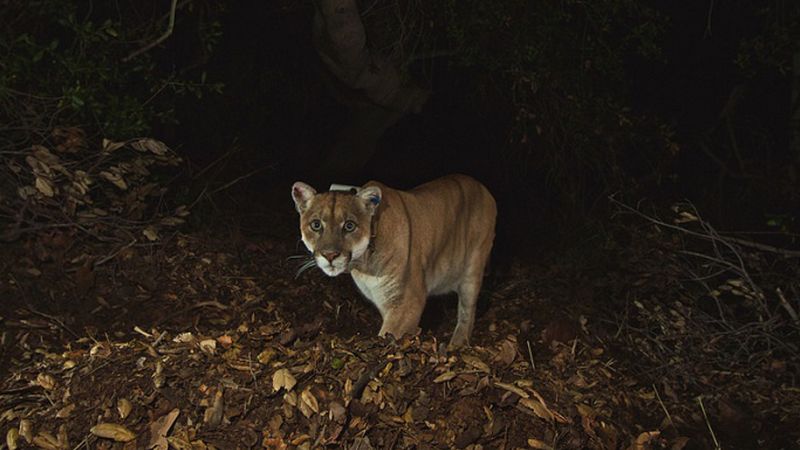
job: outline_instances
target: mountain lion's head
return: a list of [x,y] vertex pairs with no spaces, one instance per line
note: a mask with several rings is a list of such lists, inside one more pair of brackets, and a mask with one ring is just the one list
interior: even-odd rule
[[367,249],[370,243],[372,218],[376,211],[381,199],[381,189],[376,186],[365,187],[354,193],[334,191],[318,193],[310,186],[298,181],[292,187],[292,196],[297,210],[300,215],[300,229],[303,243],[312,254],[317,266],[326,274],[332,277],[348,271],[351,262],[361,257]]

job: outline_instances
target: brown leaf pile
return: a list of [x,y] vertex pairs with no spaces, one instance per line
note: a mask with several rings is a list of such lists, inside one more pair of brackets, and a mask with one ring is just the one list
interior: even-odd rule
[[[0,247],[0,361],[0,426],[8,448],[194,449],[263,448],[430,449],[588,449],[793,448],[800,442],[800,393],[793,317],[768,287],[773,280],[781,281],[786,302],[794,301],[796,264],[742,249],[738,273],[723,272],[699,263],[688,265],[679,257],[709,249],[665,237],[660,231],[627,228],[608,239],[600,265],[582,266],[590,257],[540,267],[517,263],[501,281],[489,287],[489,306],[478,316],[471,348],[447,354],[444,344],[453,328],[455,309],[433,299],[429,304],[442,323],[427,326],[421,335],[394,341],[373,336],[380,326],[378,312],[357,294],[349,280],[307,271],[298,280],[288,259],[297,230],[276,238],[243,237],[232,231],[182,234],[160,245],[128,246],[92,241],[72,242],[59,235],[40,235],[36,245],[20,242]],[[281,230],[296,217],[272,210],[260,229]],[[107,256],[107,264],[64,263],[66,252]],[[712,270],[704,291],[686,271]],[[120,190],[111,171],[97,179],[113,192]],[[731,253],[719,253],[715,264],[724,265]]]
[[188,213],[185,207],[163,212],[157,201],[167,191],[158,172],[180,165],[181,159],[162,142],[148,138],[133,139],[125,142],[114,142],[106,139],[98,146],[91,145],[86,139],[82,130],[77,128],[56,128],[48,141],[14,152],[4,152],[0,157],[0,209],[4,217],[1,222],[0,239],[8,241],[16,239],[21,235],[46,229],[75,229],[101,240],[119,240],[128,242],[132,239],[158,240],[158,229],[180,224]]

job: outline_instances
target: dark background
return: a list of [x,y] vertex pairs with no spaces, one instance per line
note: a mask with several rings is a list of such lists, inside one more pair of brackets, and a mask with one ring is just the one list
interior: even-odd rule
[[[399,66],[407,84],[431,92],[419,113],[409,112],[382,133],[370,156],[349,161],[340,133],[353,119],[354,108],[320,59],[312,38],[315,3],[286,1],[178,2],[174,32],[162,43],[132,58],[125,57],[157,38],[166,27],[169,9],[165,2],[5,2],[5,87],[60,98],[58,109],[37,111],[42,122],[81,126],[94,141],[148,135],[166,142],[189,162],[191,182],[177,189],[187,197],[238,180],[197,206],[195,216],[202,224],[258,212],[292,211],[287,186],[300,178],[322,189],[332,182],[358,184],[373,178],[404,189],[447,173],[465,172],[486,183],[499,200],[501,237],[499,246],[527,252],[556,237],[583,236],[608,216],[607,195],[619,192],[632,201],[651,200],[663,206],[678,200],[690,200],[721,228],[765,230],[792,226],[799,199],[796,191],[797,143],[792,141],[792,56],[798,52],[798,5],[784,1],[672,2],[668,1],[508,2],[360,2],[369,50]],[[15,122],[15,96],[5,101],[7,122]],[[331,167],[325,161],[344,160],[348,170]]]

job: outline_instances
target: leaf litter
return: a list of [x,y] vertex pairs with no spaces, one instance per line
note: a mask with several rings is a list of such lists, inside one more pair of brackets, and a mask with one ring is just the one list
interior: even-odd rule
[[[6,447],[134,449],[319,448],[617,449],[684,448],[792,448],[800,438],[800,394],[796,343],[790,310],[798,291],[790,275],[798,273],[796,261],[784,261],[779,271],[768,254],[740,250],[741,264],[724,260],[730,253],[715,255],[717,265],[736,269],[718,273],[706,262],[692,266],[685,263],[686,252],[703,252],[648,226],[620,225],[607,250],[617,264],[577,270],[555,264],[545,267],[517,264],[490,291],[489,307],[477,320],[471,348],[449,354],[444,349],[456,312],[451,305],[438,309],[444,319],[421,334],[397,340],[375,337],[380,317],[346,279],[330,279],[312,270],[295,279],[297,269],[286,258],[293,253],[293,228],[282,237],[239,237],[203,232],[174,232],[142,222],[136,230],[145,240],[86,241],[64,232],[40,233],[2,247],[0,296],[9,300],[1,313],[0,420]],[[33,149],[28,162],[32,175],[23,193],[38,202],[67,192],[86,216],[83,223],[102,231],[102,201],[83,202],[90,183],[105,183],[114,210],[121,211],[128,200],[135,218],[140,199],[160,190],[135,181],[148,179],[135,158],[165,158],[169,150],[156,140],[127,143],[104,142],[105,172],[85,177],[63,151],[59,157],[41,148]],[[783,281],[782,300],[764,293],[774,278]],[[683,227],[703,220],[694,210],[675,219]],[[703,275],[708,290],[688,281],[687,269]],[[295,223],[289,211],[273,220]],[[138,191],[135,197],[122,197],[117,191]],[[734,322],[733,310],[750,321]],[[173,215],[180,218],[188,213],[178,208]]]

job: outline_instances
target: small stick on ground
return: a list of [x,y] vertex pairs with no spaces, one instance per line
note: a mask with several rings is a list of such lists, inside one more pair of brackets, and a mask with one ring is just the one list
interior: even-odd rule
[[795,326],[800,326],[800,318],[795,310],[787,300],[784,295],[781,289],[777,287],[776,292],[780,302],[791,318]]
[[708,417],[702,400],[702,396],[698,396],[697,399],[707,426],[713,441],[715,450],[720,450],[722,449],[718,441],[711,425]]
[[532,370],[536,370],[536,368],[534,360],[532,353],[530,342],[529,340],[526,340],[527,348],[531,365],[532,369]]
[[675,425],[672,419],[670,414],[662,400],[658,391],[655,385],[656,384],[652,384],[655,394],[660,405],[665,414],[670,425],[675,429]]

